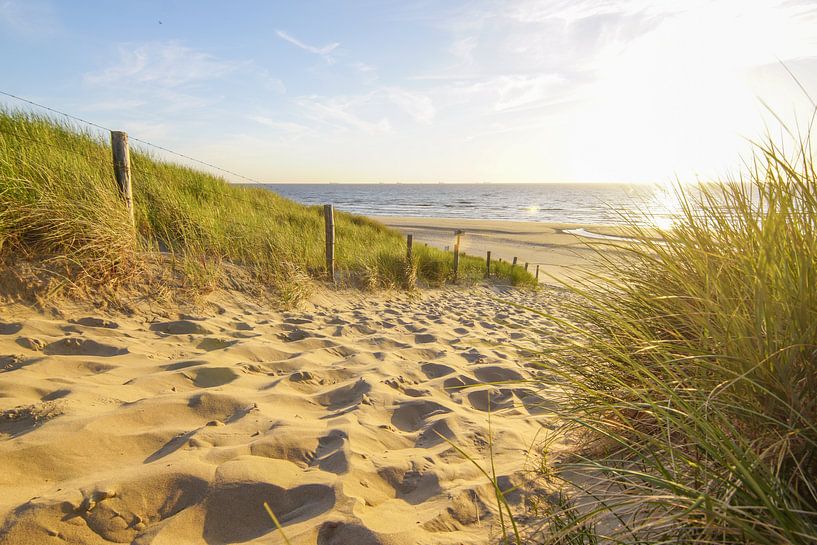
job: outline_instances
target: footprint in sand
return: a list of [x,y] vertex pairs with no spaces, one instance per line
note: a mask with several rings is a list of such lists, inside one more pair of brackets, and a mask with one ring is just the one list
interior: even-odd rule
[[0,358],[0,372],[10,372],[21,368],[33,362],[34,361],[26,361],[24,357],[20,355],[2,355]]
[[318,530],[317,545],[346,545],[353,543],[356,545],[382,545],[387,542],[381,539],[377,534],[362,524],[339,521],[327,521],[322,524]]
[[232,368],[218,367],[214,368],[210,367],[202,367],[184,374],[193,381],[194,385],[202,388],[206,388],[222,386],[231,382],[237,379],[239,375]]
[[209,492],[205,501],[205,511],[203,535],[206,542],[216,544],[241,543],[257,539],[275,530],[264,508],[258,508],[266,502],[282,525],[313,518],[333,507],[335,503],[335,490],[330,486],[319,484],[306,484],[291,488],[287,488],[267,483],[248,481],[220,482]]
[[201,350],[210,351],[218,350],[226,348],[234,345],[240,341],[233,339],[225,339],[221,338],[207,337],[200,342],[196,347]]
[[45,349],[47,343],[39,339],[30,337],[19,337],[15,342],[20,346],[29,350],[36,351],[41,351]]
[[308,371],[304,370],[293,373],[289,376],[289,380],[293,382],[300,383],[308,383],[317,384],[321,381],[312,373]]
[[172,371],[179,370],[197,366],[204,365],[209,362],[205,360],[186,360],[184,361],[176,362],[160,366],[161,370]]
[[21,330],[23,326],[19,323],[8,323],[0,322],[0,335],[10,335],[15,334]]
[[318,446],[315,452],[314,458],[310,465],[319,467],[321,470],[337,474],[341,474],[346,473],[349,469],[349,459],[347,451],[348,443],[348,437],[345,431],[338,429],[333,429],[326,435],[320,438],[318,442]]
[[448,413],[452,410],[432,400],[414,400],[403,402],[392,414],[391,422],[397,428],[405,432],[414,432],[421,429],[427,419],[435,415]]
[[453,368],[444,364],[432,363],[422,363],[421,368],[422,372],[430,379],[435,379],[440,377],[445,376],[454,372]]
[[47,401],[40,403],[26,406],[22,406],[0,412],[0,436],[5,435],[14,437],[26,434],[45,422],[63,414],[62,406],[54,401]]
[[367,394],[371,392],[371,386],[365,379],[361,378],[352,383],[348,383],[317,395],[316,400],[317,402],[331,410],[335,410],[347,407],[362,402]]
[[111,329],[115,329],[119,328],[119,324],[115,322],[101,318],[95,317],[84,317],[77,319],[68,319],[69,323],[90,327]]
[[477,363],[481,361],[486,359],[486,356],[478,351],[477,349],[473,348],[462,352],[459,355],[469,363]]
[[498,390],[491,388],[476,391],[472,391],[467,394],[468,401],[474,409],[485,412],[493,412],[503,409],[513,407],[514,403],[513,391],[509,389],[502,389]]
[[443,443],[447,439],[457,442],[457,438],[463,437],[463,434],[457,421],[456,417],[447,416],[443,418],[440,418],[426,426],[419,435],[415,444],[415,448],[429,448]]
[[496,365],[491,365],[473,368],[474,375],[482,382],[491,383],[521,381],[525,378],[521,373],[513,369]]
[[245,322],[241,321],[235,321],[237,322],[233,322],[233,326],[236,330],[241,331],[250,331],[254,329],[253,326]]
[[466,375],[458,375],[444,380],[443,387],[449,395],[459,392],[471,386],[478,384],[478,381]]
[[206,328],[201,324],[194,321],[186,320],[176,320],[178,321],[162,322],[153,324],[150,326],[150,330],[169,335],[208,334],[212,332]]
[[313,320],[309,318],[290,317],[283,320],[283,323],[288,324],[293,324],[300,325],[312,323]]
[[436,336],[432,334],[425,333],[423,334],[416,334],[414,337],[415,343],[419,344],[423,344],[435,342],[438,340]]
[[127,347],[119,347],[94,341],[94,340],[75,337],[67,337],[49,344],[44,348],[44,353],[48,355],[83,356],[92,356],[111,357],[126,354],[129,352]]

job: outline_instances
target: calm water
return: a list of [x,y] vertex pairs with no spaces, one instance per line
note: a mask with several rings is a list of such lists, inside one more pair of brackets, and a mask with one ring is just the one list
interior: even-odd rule
[[646,210],[655,216],[658,223],[672,213],[672,193],[652,186],[623,184],[265,184],[266,187],[301,203],[313,205],[332,203],[339,210],[373,216],[383,215],[505,220],[594,224],[622,224],[621,214],[631,214]]

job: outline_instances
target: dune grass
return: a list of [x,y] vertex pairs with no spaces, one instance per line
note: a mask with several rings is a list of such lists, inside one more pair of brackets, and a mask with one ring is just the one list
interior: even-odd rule
[[[45,117],[17,111],[0,111],[0,254],[5,258],[35,260],[51,273],[51,280],[63,286],[115,286],[145,275],[147,256],[166,255],[188,286],[204,291],[218,285],[226,265],[239,265],[260,282],[295,300],[308,279],[324,275],[324,238],[322,209],[304,206],[263,189],[230,184],[213,175],[176,164],[161,161],[138,149],[131,150],[136,229],[129,227],[126,209],[116,193],[107,135],[97,135]],[[417,245],[413,264],[405,263],[405,241],[399,233],[365,217],[336,212],[336,254],[338,277],[343,284],[365,287],[409,287],[415,282],[434,286],[450,280],[453,257],[448,252]],[[461,259],[460,279],[468,283],[485,277],[483,260],[466,256]],[[534,285],[531,275],[506,268],[497,270],[497,278],[519,285]]]
[[560,413],[568,424],[558,432],[576,437],[583,448],[557,463],[556,472],[571,500],[566,509],[555,509],[547,519],[543,540],[554,544],[567,542],[817,544],[817,178],[811,147],[805,143],[790,157],[774,144],[760,146],[751,171],[745,179],[686,190],[679,188],[680,219],[660,244],[635,226],[630,235],[642,240],[625,261],[608,261],[606,274],[573,285],[572,320],[562,322],[566,332],[582,340],[548,354],[546,367],[561,379]]

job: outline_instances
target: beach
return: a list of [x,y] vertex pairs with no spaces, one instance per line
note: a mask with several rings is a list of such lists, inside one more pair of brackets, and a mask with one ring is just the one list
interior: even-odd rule
[[323,289],[298,311],[276,311],[238,293],[214,294],[203,307],[170,310],[141,306],[127,314],[102,312],[76,303],[41,313],[20,305],[4,305],[0,327],[0,458],[4,459],[0,482],[0,544],[203,543],[285,543],[262,505],[267,501],[292,544],[484,543],[499,536],[494,488],[477,467],[494,463],[498,480],[520,511],[537,463],[536,445],[557,425],[546,391],[525,382],[538,374],[530,365],[555,334],[555,324],[535,311],[558,313],[562,292],[481,286],[378,294]]
[[[415,244],[428,244],[435,247],[453,249],[455,230],[462,230],[461,250],[470,255],[483,256],[490,250],[492,260],[500,259],[510,262],[517,256],[519,267],[529,263],[528,270],[534,272],[538,264],[540,272],[539,283],[561,283],[585,274],[589,270],[597,268],[599,252],[603,250],[608,255],[617,251],[608,244],[602,247],[604,239],[578,235],[570,231],[582,230],[602,237],[620,236],[626,232],[623,227],[565,223],[549,223],[495,220],[476,220],[468,219],[377,216],[376,220],[405,234],[413,234]],[[616,241],[617,246],[622,245],[621,241]]]

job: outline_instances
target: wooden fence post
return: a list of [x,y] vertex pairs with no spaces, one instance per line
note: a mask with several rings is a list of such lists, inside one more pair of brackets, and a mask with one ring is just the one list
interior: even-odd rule
[[525,262],[524,269],[527,273],[528,270],[529,264],[528,262]]
[[455,233],[454,251],[453,264],[453,279],[456,284],[458,277],[459,254],[460,252],[460,239],[464,231],[460,230],[456,230]]
[[515,255],[513,258],[512,264],[512,268],[514,268],[517,264],[517,259],[518,259]]
[[115,179],[121,195],[125,202],[129,213],[131,225],[135,226],[134,207],[133,202],[128,140],[128,136],[126,132],[120,131],[111,131],[111,145]]
[[486,277],[490,276],[491,255],[491,251],[487,251],[486,264]]
[[333,211],[333,205],[327,203],[324,207],[325,231],[326,253],[326,266],[327,274],[332,281],[335,282],[335,235]]
[[535,278],[538,284],[539,276],[539,266],[537,263],[535,274]]
[[407,252],[406,257],[409,264],[409,266],[412,262],[413,254],[413,234],[408,234],[407,237]]

